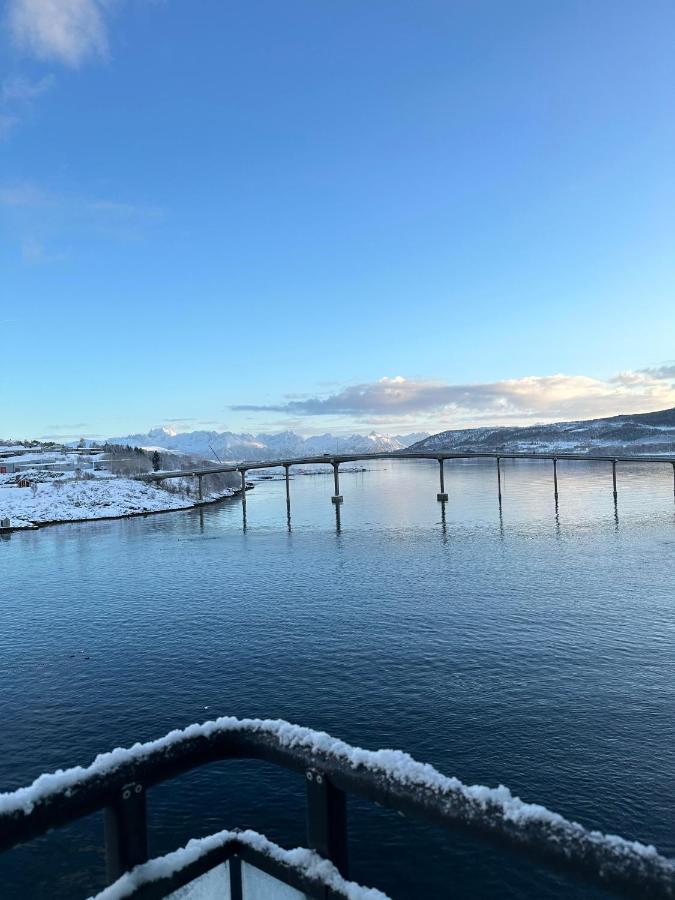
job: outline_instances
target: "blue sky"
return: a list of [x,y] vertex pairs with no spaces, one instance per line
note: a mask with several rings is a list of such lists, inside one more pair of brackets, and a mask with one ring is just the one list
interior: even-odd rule
[[190,429],[398,432],[500,422],[529,422],[675,406],[675,5],[607,0],[441,0],[245,0],[6,0],[2,9],[0,80],[0,437],[118,435],[164,424]]

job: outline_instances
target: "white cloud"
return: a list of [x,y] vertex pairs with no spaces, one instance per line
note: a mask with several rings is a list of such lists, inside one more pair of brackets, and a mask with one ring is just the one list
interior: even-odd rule
[[3,81],[0,90],[0,101],[6,104],[31,101],[41,96],[49,90],[50,90],[54,83],[54,77],[50,74],[40,79],[33,81],[23,76],[19,75],[10,76]]
[[54,80],[53,75],[48,75],[38,80],[34,81],[19,75],[14,75],[4,79],[0,85],[0,140],[6,139],[30,110],[35,100],[52,88]]
[[19,120],[16,115],[0,113],[0,141],[6,140],[14,130],[18,124]]
[[11,226],[10,230],[24,260],[28,262],[50,262],[62,259],[66,241],[70,245],[82,238],[89,240],[94,236],[100,239],[127,242],[141,240],[154,228],[160,225],[167,212],[160,207],[98,197],[52,192],[33,182],[0,183],[0,209]]
[[16,47],[40,59],[57,61],[76,68],[89,58],[106,56],[108,47],[106,28],[101,9],[97,0],[10,0],[7,15],[11,35]]
[[675,405],[675,366],[666,366],[621,373],[608,379],[599,379],[581,375],[554,374],[482,383],[450,384],[441,381],[405,379],[401,376],[383,378],[376,382],[350,386],[332,394],[290,400],[284,403],[259,406],[247,405],[232,407],[240,411],[275,411],[297,416],[349,417],[379,425],[430,424],[437,427],[459,427],[480,425],[519,424],[566,419],[578,419],[647,411]]
[[46,205],[49,201],[49,196],[36,185],[31,182],[22,182],[18,183],[0,184],[0,206],[23,208],[22,207],[32,208]]

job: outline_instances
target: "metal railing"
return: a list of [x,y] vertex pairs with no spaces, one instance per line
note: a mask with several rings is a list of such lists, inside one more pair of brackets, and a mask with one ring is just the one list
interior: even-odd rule
[[[396,751],[365,751],[288,723],[229,719],[192,727],[150,744],[98,758],[92,766],[40,778],[32,787],[0,796],[0,852],[100,810],[104,810],[107,876],[110,883],[147,859],[146,790],[207,763],[235,759],[256,759],[303,774],[307,793],[307,846],[334,864],[343,877],[348,875],[346,795],[353,795],[415,818],[519,851],[530,860],[634,898],[675,898],[675,861],[662,857],[651,847],[603,835],[535,806],[531,807],[508,795],[506,803],[498,791],[469,788]],[[385,764],[391,755],[395,765]]]
[[[342,900],[353,895],[356,886],[358,896],[362,887],[339,877],[334,867],[307,863],[323,863],[315,853],[311,860],[298,858],[297,853],[285,851],[257,833],[235,831],[222,833],[197,841],[198,848],[188,844],[188,853],[178,851],[137,866],[133,871],[131,883],[116,882],[111,891],[104,890],[91,900],[107,900],[107,895],[112,892],[117,900],[121,895],[126,900],[163,900],[187,885],[191,885],[217,868],[227,866],[227,871],[220,871],[217,885],[208,885],[217,897],[226,886],[231,900],[248,900],[250,894],[246,887],[246,873],[242,863],[278,882],[293,888],[308,900]],[[206,896],[206,891],[200,891],[199,896]],[[250,839],[252,834],[256,840],[253,844]],[[381,894],[382,900],[386,900],[386,895]]]

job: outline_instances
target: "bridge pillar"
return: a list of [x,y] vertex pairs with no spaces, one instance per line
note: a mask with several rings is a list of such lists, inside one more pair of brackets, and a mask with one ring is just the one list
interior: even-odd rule
[[202,477],[200,474],[198,477],[198,492],[199,500],[203,502],[203,482]]
[[500,464],[502,459],[498,456],[496,458],[497,472],[498,492],[498,496],[500,507],[502,501],[501,478],[501,468]]
[[286,505],[287,509],[287,519],[290,528],[291,512],[290,485],[290,480],[289,476],[290,464],[284,464],[285,474]]
[[440,491],[437,495],[437,500],[440,502],[446,502],[448,499],[448,495],[445,491],[444,480],[444,461],[443,457],[438,459],[440,471]]
[[557,466],[557,458],[554,457],[553,460],[554,487],[554,496],[557,503],[558,500],[558,489]]
[[674,498],[675,496],[675,462],[672,463],[673,469],[673,488]]
[[331,502],[334,504],[341,504],[343,501],[343,497],[340,493],[339,478],[339,463],[333,461],[334,477],[334,484],[335,494],[331,498]]
[[617,491],[616,468],[616,458],[612,462],[612,467],[613,489],[613,495],[615,502],[617,499]]

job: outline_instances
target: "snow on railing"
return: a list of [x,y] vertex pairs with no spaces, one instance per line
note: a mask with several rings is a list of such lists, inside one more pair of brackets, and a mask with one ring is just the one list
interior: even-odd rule
[[466,831],[524,851],[546,863],[615,888],[632,896],[675,898],[675,861],[662,855],[651,845],[590,829],[538,804],[524,802],[504,786],[467,785],[455,777],[445,776],[430,765],[415,761],[408,753],[391,749],[371,751],[355,747],[327,734],[277,720],[223,718],[173,731],[160,739],[101,754],[87,768],[77,767],[39,776],[30,786],[0,796],[0,848],[8,847],[109,804],[124,785],[132,781],[146,788],[204,763],[227,758],[259,758],[304,773],[317,772],[339,792],[359,795],[415,817],[424,818],[442,826],[462,827]]
[[332,863],[307,848],[284,849],[257,832],[248,829],[243,831],[225,830],[203,838],[190,840],[186,846],[170,853],[142,864],[125,874],[90,900],[123,900],[132,896],[144,886],[166,881],[192,864],[197,863],[215,850],[224,849],[231,845],[237,852],[247,848],[255,852],[259,858],[264,857],[316,885],[326,887],[347,900],[391,900],[388,896],[377,889],[364,887],[343,877]]

